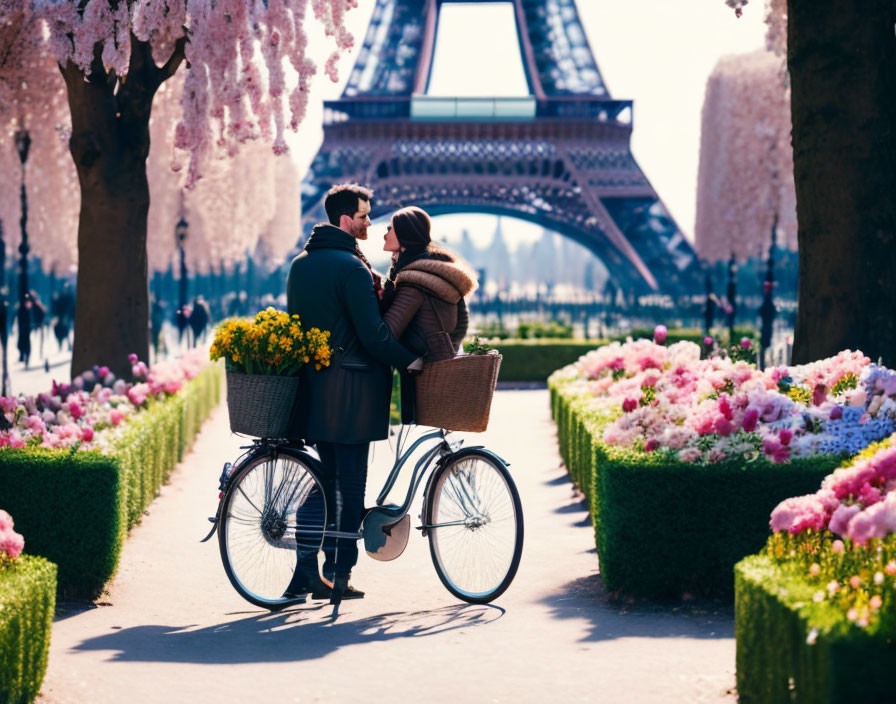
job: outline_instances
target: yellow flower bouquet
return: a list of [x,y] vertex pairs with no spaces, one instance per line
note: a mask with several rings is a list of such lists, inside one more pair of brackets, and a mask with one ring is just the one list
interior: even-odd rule
[[258,313],[253,320],[232,318],[218,325],[210,352],[211,360],[225,359],[227,381],[227,401],[232,431],[260,437],[279,438],[289,437],[297,432],[291,425],[292,410],[302,387],[299,374],[303,367],[313,364],[316,371],[329,366],[331,354],[329,342],[330,332],[313,328],[303,330],[299,316],[269,308]]
[[303,330],[299,317],[270,307],[255,316],[254,320],[244,319],[232,319],[224,321],[218,327],[209,353],[212,360],[225,359],[228,370],[240,373],[282,376],[296,376],[304,364],[313,364],[317,370],[329,365],[331,352],[328,342],[331,333],[314,328]]

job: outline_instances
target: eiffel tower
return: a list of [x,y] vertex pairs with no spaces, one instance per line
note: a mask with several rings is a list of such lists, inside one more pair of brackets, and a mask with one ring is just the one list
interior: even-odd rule
[[324,104],[324,140],[302,186],[303,230],[324,219],[323,197],[333,183],[358,182],[374,188],[373,219],[408,205],[417,205],[433,215],[462,212],[490,213],[521,218],[561,233],[585,246],[604,262],[616,284],[629,293],[689,294],[699,291],[698,258],[631,155],[632,101],[611,99],[593,56],[573,0],[511,0],[530,95],[518,98],[447,98],[427,96],[440,9],[448,0],[377,0],[366,37],[341,98]]

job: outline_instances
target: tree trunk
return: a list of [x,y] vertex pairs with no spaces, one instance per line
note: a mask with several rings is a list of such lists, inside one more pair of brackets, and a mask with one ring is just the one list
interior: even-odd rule
[[161,83],[175,72],[183,56],[183,40],[165,67],[157,68],[152,60],[149,46],[132,35],[130,63],[126,82],[103,70],[99,46],[88,77],[70,62],[63,70],[72,120],[70,150],[77,169],[81,193],[81,205],[78,236],[79,265],[71,371],[72,377],[97,365],[107,365],[118,377],[130,377],[129,353],[136,353],[141,360],[148,361],[149,347],[148,320],[147,220],[150,201],[146,165],[150,145],[149,121],[153,97]]
[[799,238],[799,307],[793,355],[796,364],[834,355],[842,349],[861,349],[868,357],[896,366],[896,37],[893,32],[896,14],[892,0],[874,0],[852,3],[820,3],[815,0],[788,0],[788,63],[792,93],[792,129]]

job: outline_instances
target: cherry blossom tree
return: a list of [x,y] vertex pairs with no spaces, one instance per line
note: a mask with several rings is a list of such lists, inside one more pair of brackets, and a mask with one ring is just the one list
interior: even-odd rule
[[790,103],[780,59],[772,52],[760,50],[747,54],[724,57],[718,62],[708,80],[703,108],[695,232],[696,248],[702,258],[711,261],[727,260],[732,256],[741,261],[754,257],[764,257],[769,247],[773,224],[777,223],[778,244],[795,250],[797,231],[792,155],[790,140]]
[[[799,247],[799,308],[793,354],[796,363],[829,356],[844,348],[860,348],[871,357],[896,366],[896,235],[896,12],[895,0],[877,0],[865,3],[826,3],[809,0],[774,0],[765,7],[771,43],[786,59],[791,95],[792,138]],[[746,0],[725,0],[740,13]]]
[[[147,160],[150,153],[150,120],[157,91],[179,72],[184,78],[169,164],[176,172],[184,168],[183,187],[193,189],[205,173],[216,175],[221,155],[236,157],[248,141],[261,140],[277,155],[286,151],[285,128],[297,129],[306,111],[309,80],[317,68],[306,52],[305,22],[308,6],[334,41],[335,49],[324,68],[334,80],[336,58],[354,42],[342,23],[345,12],[357,4],[354,0],[133,0],[0,0],[0,92],[0,115],[8,132],[12,124],[32,130],[52,130],[67,140],[80,192],[78,235],[79,275],[72,374],[104,361],[118,373],[127,372],[127,355],[133,351],[145,359],[148,352],[147,226],[150,200]],[[63,92],[53,85],[55,69],[63,77],[69,115],[54,99]],[[205,237],[228,237],[227,227],[205,229]]]

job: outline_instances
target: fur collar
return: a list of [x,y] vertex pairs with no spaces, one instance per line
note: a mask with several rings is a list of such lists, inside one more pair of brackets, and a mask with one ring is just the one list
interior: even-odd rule
[[396,277],[396,286],[404,284],[419,288],[450,303],[455,303],[475,290],[478,285],[476,273],[469,264],[458,255],[443,248],[433,247],[430,251],[430,256],[414,260],[403,267]]

